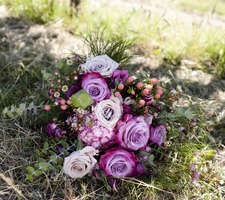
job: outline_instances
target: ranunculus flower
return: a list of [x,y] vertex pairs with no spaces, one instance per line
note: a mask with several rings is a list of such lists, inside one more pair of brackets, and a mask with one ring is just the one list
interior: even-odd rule
[[134,151],[144,148],[147,144],[148,142],[150,133],[149,132],[149,126],[145,120],[143,116],[137,116],[139,117],[134,117],[123,123],[119,126],[117,128],[118,131],[116,137],[117,142],[123,147]]
[[64,173],[73,178],[81,178],[87,174],[92,171],[97,162],[97,161],[94,157],[98,152],[97,150],[92,147],[88,146],[87,146],[81,150],[73,152],[69,156],[64,159],[64,163],[63,168]]
[[79,134],[79,136],[80,140],[84,142],[87,145],[92,146],[96,148],[100,148],[104,146],[107,142],[108,143],[114,139],[115,134],[112,129],[109,129],[100,125],[99,122],[96,122],[96,125],[93,127],[92,128],[88,127],[84,128]]
[[99,163],[99,167],[104,171],[107,176],[111,176],[115,177],[120,178],[126,177],[134,175],[134,174],[136,170],[136,162],[137,162],[136,158],[133,153],[127,151],[123,149],[112,149],[107,151],[106,152],[106,153],[101,156]]
[[110,91],[106,82],[104,78],[98,73],[92,72],[93,73],[88,73],[83,76],[81,85],[84,90],[93,98],[93,100],[98,102],[103,100],[108,97],[110,97]]
[[84,73],[93,72],[97,72],[101,74],[102,76],[106,77],[110,77],[112,75],[113,71],[117,69],[119,65],[118,63],[112,60],[109,56],[105,55],[99,55],[101,56],[91,57],[87,58],[86,63],[81,65],[80,64],[81,69]]
[[97,119],[100,123],[101,125],[111,129],[114,128],[118,120],[121,118],[123,110],[121,102],[119,99],[113,96],[111,98],[100,102],[94,107],[94,113]]
[[67,133],[66,131],[58,127],[56,123],[52,122],[50,122],[45,128],[46,132],[48,133],[50,137],[55,137],[60,138]]
[[80,86],[78,84],[74,84],[65,92],[67,93],[65,93],[67,98],[69,99],[73,94],[80,90]]
[[125,82],[128,77],[128,70],[115,70],[113,73],[112,78],[112,82],[115,82],[116,78],[119,82]]
[[165,125],[161,125],[154,128],[152,126],[150,129],[150,139],[152,143],[155,143],[159,145],[159,146],[163,144],[165,140],[167,132],[166,130],[166,126]]

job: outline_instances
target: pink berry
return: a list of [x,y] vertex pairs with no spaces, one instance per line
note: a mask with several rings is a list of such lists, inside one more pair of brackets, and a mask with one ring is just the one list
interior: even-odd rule
[[159,99],[161,95],[160,94],[156,94],[155,98],[156,97],[158,99]]
[[130,83],[134,81],[135,77],[134,79],[134,76],[130,76],[132,77],[128,77],[128,82],[130,82]]
[[157,84],[158,83],[158,79],[156,78],[152,78],[151,81],[152,84]]
[[49,111],[50,110],[50,106],[49,105],[45,105],[44,108],[44,110]]
[[65,105],[66,101],[63,99],[60,100],[61,105]]
[[121,82],[118,86],[119,91],[120,90],[123,90],[124,88],[124,86]]
[[120,92],[115,92],[115,96],[118,97],[120,96]]
[[144,106],[145,105],[145,101],[144,100],[140,100],[139,103],[140,106]]
[[67,108],[67,106],[66,105],[62,105],[59,107],[63,110],[66,110]]
[[131,92],[132,95],[135,95],[135,91],[133,89]]
[[58,76],[58,72],[54,72],[54,75],[57,76]]
[[149,90],[148,89],[144,89],[143,91],[144,95],[148,95],[149,94]]
[[67,100],[67,104],[70,105],[72,103],[71,100]]
[[153,86],[151,85],[147,85],[146,88],[147,89],[150,91],[152,90]]
[[136,88],[140,88],[139,89],[143,87],[143,83],[139,82],[139,84],[138,82],[136,86],[138,87]]
[[157,94],[159,94],[161,96],[163,94],[163,90],[160,88],[161,89],[157,89]]

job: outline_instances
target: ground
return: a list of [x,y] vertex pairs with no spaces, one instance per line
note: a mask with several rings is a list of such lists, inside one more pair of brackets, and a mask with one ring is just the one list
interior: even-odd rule
[[[14,18],[5,6],[0,6],[0,47],[5,50],[0,51],[1,59],[1,73],[5,73],[10,74],[9,71],[15,71],[15,73],[5,79],[3,75],[0,79],[2,84],[9,89],[7,94],[1,94],[6,89],[0,87],[1,104],[0,109],[18,103],[17,94],[21,99],[20,103],[35,101],[36,96],[32,92],[40,93],[40,99],[45,95],[41,93],[41,88],[44,87],[44,82],[40,82],[38,78],[39,71],[38,66],[42,66],[43,70],[49,67],[54,67],[57,60],[68,56],[72,50],[80,54],[86,53],[86,48],[80,38],[72,33],[59,21],[45,25],[39,25],[20,18]],[[225,171],[225,80],[217,77],[216,75],[202,69],[197,61],[188,57],[182,59],[177,63],[171,63],[164,59],[160,59],[153,53],[147,54],[143,53],[142,47],[146,49],[146,45],[139,45],[133,50],[136,55],[130,63],[130,69],[136,71],[137,67],[141,70],[147,70],[153,75],[163,80],[171,81],[182,86],[184,94],[194,104],[200,104],[207,118],[207,126],[209,131],[212,136],[211,140],[215,140],[216,146],[216,153],[211,161],[209,165],[213,165],[220,172]],[[43,183],[33,184],[32,186],[23,180],[25,171],[24,166],[26,163],[30,163],[31,152],[29,152],[34,146],[38,146],[41,139],[40,134],[44,131],[40,128],[36,129],[33,127],[30,129],[22,125],[23,123],[4,118],[0,122],[0,128],[1,132],[0,141],[0,198],[5,199],[57,199],[57,184],[53,186],[48,179]],[[196,24],[205,28],[213,27],[218,28],[225,28],[225,17],[211,12],[204,13],[185,11],[179,8],[170,0],[158,1],[154,0],[150,1],[145,0],[141,1],[117,1],[109,1],[113,6],[117,6],[123,9],[136,9],[150,14],[155,13],[163,18],[168,24],[176,22],[189,25]],[[65,181],[66,188],[63,192],[66,199],[89,199],[98,194],[98,190],[105,190],[100,187],[96,190],[89,185],[87,189],[84,183],[75,188],[82,191],[84,195],[79,197],[74,196],[73,189],[69,180]],[[19,83],[21,80],[30,83],[29,77],[27,79],[26,73],[30,74],[35,83],[30,86],[20,87]],[[158,197],[146,195],[143,199],[171,199],[168,195],[158,196]],[[174,199],[190,199],[188,195],[175,194]],[[108,3],[108,1],[102,0],[98,3],[92,2],[94,7],[98,7]],[[219,199],[209,192],[210,195],[203,199]],[[24,90],[24,95],[15,90],[16,86],[20,90]],[[104,198],[106,199],[111,197],[111,193],[107,192]],[[51,193],[50,197],[42,192],[45,190]],[[222,184],[220,190],[225,193],[224,184]],[[125,195],[114,199],[126,199]],[[102,192],[98,198],[103,200]],[[191,199],[202,199],[199,196],[195,197]],[[8,78],[11,80],[12,85],[9,85]],[[136,199],[141,199],[138,195]],[[135,193],[131,198],[138,194]],[[197,185],[195,186],[201,188],[201,186]],[[5,70],[9,66],[9,70]]]

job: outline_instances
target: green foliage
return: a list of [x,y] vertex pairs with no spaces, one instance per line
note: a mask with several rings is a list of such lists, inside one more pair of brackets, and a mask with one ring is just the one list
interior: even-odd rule
[[71,97],[72,106],[76,108],[80,108],[85,109],[93,103],[93,100],[89,94],[84,90],[80,90]]
[[104,29],[100,30],[101,31],[89,32],[88,34],[85,38],[84,36],[84,41],[90,49],[90,53],[94,56],[107,54],[105,55],[107,55],[114,60],[122,64],[128,62],[131,57],[128,53],[128,51],[131,47],[133,42],[128,40],[126,40],[122,37],[118,35],[114,34],[111,33],[110,37],[106,34]]
[[29,20],[39,24],[44,24],[50,22],[50,21],[59,19],[64,17],[70,14],[69,2],[68,0],[65,4],[65,1],[55,0],[7,0],[4,2],[11,10],[12,8],[12,13],[16,16],[22,16]]

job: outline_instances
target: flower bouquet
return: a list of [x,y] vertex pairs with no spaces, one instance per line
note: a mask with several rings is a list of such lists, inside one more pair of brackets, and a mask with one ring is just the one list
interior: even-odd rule
[[[110,56],[106,54],[83,58],[77,55],[65,60],[61,65],[62,68],[69,69],[70,73],[66,73],[54,72],[53,76],[49,78],[49,104],[44,105],[44,109],[48,114],[51,119],[44,129],[48,134],[51,145],[45,141],[42,151],[36,150],[40,157],[39,162],[33,167],[28,167],[27,179],[33,182],[33,177],[36,177],[51,169],[63,170],[66,175],[74,179],[82,178],[87,175],[103,180],[110,180],[121,179],[129,177],[148,177],[153,174],[157,174],[157,167],[154,162],[163,158],[167,148],[166,142],[168,137],[168,113],[173,113],[174,104],[178,101],[181,92],[181,88],[174,89],[168,88],[166,84],[154,77],[151,77],[149,73],[139,73],[131,74]],[[49,157],[49,161],[46,161],[46,157]]]

